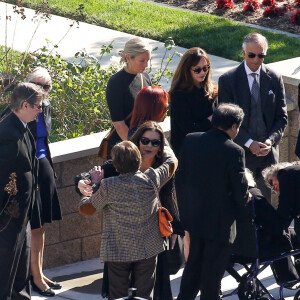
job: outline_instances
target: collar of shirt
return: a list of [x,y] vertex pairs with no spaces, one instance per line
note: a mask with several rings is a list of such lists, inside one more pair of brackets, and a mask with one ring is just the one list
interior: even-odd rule
[[23,120],[19,119],[22,123],[25,129],[27,126],[27,122],[26,124]]
[[245,60],[244,62],[245,69],[247,76],[248,82],[250,90],[251,91],[252,86],[254,79],[252,75],[250,74],[255,73],[257,74],[257,81],[259,85],[260,81],[260,75],[261,65],[256,72],[251,71],[249,67],[247,65]]

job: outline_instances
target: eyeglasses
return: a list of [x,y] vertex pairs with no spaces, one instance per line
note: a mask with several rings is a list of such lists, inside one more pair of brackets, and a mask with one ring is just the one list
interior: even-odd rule
[[192,69],[193,72],[197,74],[201,73],[202,69],[204,73],[205,71],[205,73],[208,72],[209,68],[210,70],[210,65],[208,65],[206,66],[201,67],[203,68],[199,67],[195,69]]
[[265,58],[266,56],[267,55],[263,53],[257,54],[250,52],[247,54],[249,58],[255,58],[256,56],[261,59]]
[[157,147],[161,145],[161,141],[157,139],[150,140],[150,139],[146,137],[142,137],[140,140],[140,142],[144,145],[148,145],[151,141],[151,145],[154,147]]
[[30,82],[37,85],[41,87],[45,90],[49,90],[51,86],[48,84],[42,84],[38,82]]
[[32,104],[32,107],[36,107],[38,110],[42,109],[42,105]]

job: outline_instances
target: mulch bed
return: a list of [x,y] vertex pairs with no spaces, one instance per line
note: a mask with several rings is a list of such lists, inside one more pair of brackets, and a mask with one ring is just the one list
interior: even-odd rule
[[[234,2],[234,8],[230,9],[222,8],[221,9],[217,8],[216,0],[154,0],[154,1],[192,10],[198,11],[202,13],[206,13],[223,17],[233,20],[247,23],[254,24],[266,27],[280,30],[292,33],[300,34],[300,25],[290,24],[289,21],[290,17],[294,12],[286,12],[283,16],[273,17],[264,17],[263,14],[265,6],[261,6],[256,12],[243,12],[244,6],[244,1]],[[300,8],[294,0],[284,0],[286,1],[277,2],[276,6],[280,7],[286,5],[291,5],[295,11],[299,10]]]

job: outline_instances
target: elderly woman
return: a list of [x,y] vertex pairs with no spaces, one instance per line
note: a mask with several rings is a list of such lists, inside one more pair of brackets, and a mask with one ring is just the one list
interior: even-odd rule
[[36,194],[31,220],[32,235],[31,250],[31,261],[32,285],[33,289],[43,296],[54,296],[55,292],[51,289],[60,289],[61,285],[53,281],[45,276],[42,269],[43,261],[45,233],[44,224],[50,223],[54,220],[61,220],[62,216],[56,186],[52,161],[48,143],[48,138],[50,134],[52,122],[51,123],[50,102],[47,96],[51,89],[52,85],[51,77],[46,69],[41,67],[37,67],[32,72],[28,74],[24,81],[33,83],[43,88],[46,96],[42,104],[42,111],[37,115],[37,120],[29,123],[28,126],[35,138],[37,151],[36,156],[39,160],[38,179],[38,190]]
[[110,78],[107,86],[106,95],[108,106],[113,124],[116,130],[110,138],[109,141],[109,147],[110,149],[118,142],[122,140],[127,140],[131,114],[133,109],[134,101],[138,93],[143,87],[151,85],[151,82],[148,74],[144,72],[150,58],[151,52],[151,48],[140,38],[133,38],[126,42],[124,49],[119,51],[121,58],[120,63],[125,64],[123,69],[122,69]]
[[[103,210],[103,230],[100,255],[101,260],[107,262],[109,282],[109,300],[120,298],[126,295],[129,285],[131,271],[134,275],[137,292],[137,296],[152,300],[153,289],[155,280],[155,273],[157,254],[163,251],[163,241],[158,226],[158,201],[155,190],[161,187],[173,173],[177,165],[176,157],[171,154],[165,158],[164,163],[156,169],[148,168],[143,172],[139,171],[143,153],[132,142],[124,141],[112,147],[112,161],[114,166],[121,175],[101,180],[100,188],[87,200],[82,201],[79,211],[84,214],[90,214],[91,208]],[[154,130],[152,139],[149,135],[149,143],[158,144],[163,142]],[[84,191],[85,197],[92,194],[88,191]]]

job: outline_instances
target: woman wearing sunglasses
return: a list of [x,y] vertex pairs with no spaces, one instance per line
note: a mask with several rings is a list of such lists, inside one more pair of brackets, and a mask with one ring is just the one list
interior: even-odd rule
[[197,132],[203,132],[208,130],[211,126],[211,119],[214,105],[216,104],[217,94],[217,86],[212,82],[211,75],[210,59],[206,52],[202,49],[197,47],[193,47],[184,53],[174,74],[169,93],[171,98],[171,145],[176,155],[178,155],[184,138],[188,133]]
[[[171,151],[170,147],[165,146],[165,136],[163,131],[159,125],[155,122],[147,121],[137,128],[130,140],[139,148],[142,157],[140,171],[145,172],[149,167],[156,168],[162,165],[165,155]],[[170,283],[167,256],[166,258],[167,252],[163,252],[158,255],[156,278],[153,299],[172,300],[171,286]],[[167,208],[171,214],[174,220],[172,224],[173,228],[175,234],[183,234],[179,222],[179,215],[176,194],[174,186],[174,178],[172,177],[160,190],[160,199],[163,207]],[[102,171],[104,178],[120,175],[116,171],[110,159],[101,168],[97,168],[99,175]],[[82,193],[87,190],[91,190],[91,187],[87,185],[91,182],[83,180],[77,181],[83,176],[79,175],[75,180],[75,184]],[[102,292],[102,297],[108,297],[109,285],[106,266],[104,270]],[[133,287],[135,284],[133,278]]]

